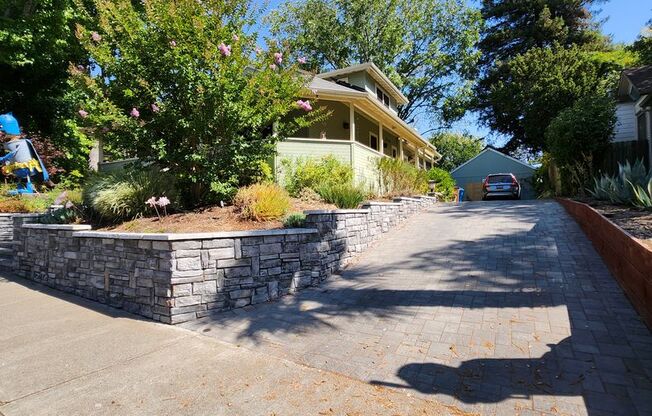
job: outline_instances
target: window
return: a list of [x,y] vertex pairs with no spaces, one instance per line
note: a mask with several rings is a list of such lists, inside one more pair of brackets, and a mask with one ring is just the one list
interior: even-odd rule
[[647,140],[647,138],[646,113],[644,112],[637,116],[638,141],[639,140]]
[[377,87],[376,88],[377,99],[386,106],[389,107],[390,105],[390,98],[381,88]]
[[392,157],[395,159],[399,158],[398,157],[398,151],[396,147],[394,146],[392,146]]
[[375,134],[371,133],[370,134],[370,147],[375,150],[378,150],[378,138]]

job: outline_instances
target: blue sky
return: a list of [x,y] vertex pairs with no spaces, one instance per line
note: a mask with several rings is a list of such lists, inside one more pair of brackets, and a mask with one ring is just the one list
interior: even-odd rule
[[[603,3],[594,8],[594,14],[597,20],[602,21],[602,29],[603,33],[610,35],[615,42],[622,43],[630,43],[634,41],[639,34],[646,23],[652,16],[652,3],[648,0],[611,0]],[[473,114],[470,114],[462,120],[453,126],[453,130],[464,131],[481,137],[485,137],[491,142],[496,142],[496,144],[501,144],[502,138],[491,133],[490,130],[482,126]],[[269,0],[268,5],[268,10],[275,8],[278,4],[283,3],[283,0]],[[428,129],[427,125],[417,125],[417,129],[422,131]],[[470,4],[477,4],[479,1],[470,0]]]

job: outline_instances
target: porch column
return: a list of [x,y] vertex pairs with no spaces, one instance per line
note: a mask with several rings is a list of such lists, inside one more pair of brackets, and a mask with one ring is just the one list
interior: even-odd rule
[[404,139],[398,138],[399,144],[399,152],[400,160],[403,161],[404,159],[403,144],[403,140]]
[[418,168],[420,168],[419,161],[419,148],[417,147],[415,147],[415,166]]
[[379,121],[379,152],[382,154],[384,154],[384,147],[383,130],[383,126],[382,121]]
[[349,124],[350,134],[349,140],[351,141],[355,141],[355,129],[356,131],[355,122],[355,112],[353,102],[349,103],[350,115],[350,120]]

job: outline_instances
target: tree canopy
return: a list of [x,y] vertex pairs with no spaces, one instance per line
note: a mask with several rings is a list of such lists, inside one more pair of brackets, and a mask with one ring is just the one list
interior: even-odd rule
[[483,55],[483,63],[492,66],[526,52],[532,48],[551,46],[555,44],[563,46],[593,44],[603,42],[603,38],[599,33],[589,8],[602,0],[483,0],[481,8],[482,17],[487,21],[479,45]]
[[430,122],[455,119],[464,112],[479,55],[475,46],[479,38],[480,18],[479,12],[455,0],[302,0],[296,3],[288,1],[270,15],[272,34],[287,44],[290,50],[298,56],[305,56],[313,70],[335,69],[359,63],[373,62],[399,87],[410,102],[399,110],[399,116],[410,122],[418,117]]
[[477,155],[483,150],[485,144],[482,139],[460,133],[448,132],[441,132],[434,135],[430,140],[433,145],[437,147],[438,151],[442,154],[442,158],[438,161],[437,166],[449,172]]
[[636,53],[639,57],[640,64],[645,65],[652,65],[652,19],[647,22],[647,26],[644,31],[631,46],[631,50]]
[[83,170],[86,163],[86,155],[91,143],[77,131],[74,120],[69,117],[73,112],[73,101],[70,97],[76,93],[70,89],[68,68],[69,64],[82,65],[88,63],[87,55],[75,37],[75,26],[82,18],[73,0],[45,0],[41,1],[13,0],[2,2],[0,8],[3,14],[0,20],[0,45],[0,112],[12,111],[28,134],[38,134],[50,139],[66,155],[61,162],[68,171]]

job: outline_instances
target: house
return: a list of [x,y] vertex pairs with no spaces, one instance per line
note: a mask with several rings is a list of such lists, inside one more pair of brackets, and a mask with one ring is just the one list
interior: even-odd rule
[[628,159],[632,162],[636,159],[644,159],[648,168],[652,159],[652,65],[628,69],[621,72],[617,93],[618,102],[616,108],[617,121],[614,133],[612,148],[610,152],[611,160],[623,162]]
[[457,185],[465,189],[465,199],[470,200],[481,200],[482,196],[482,188],[483,182],[487,175],[498,173],[510,173],[514,174],[521,185],[521,199],[531,199],[536,198],[536,194],[531,183],[531,179],[536,169],[532,166],[505,154],[500,152],[492,147],[487,146],[483,151],[473,158],[462,164],[451,171],[451,175],[455,180]]
[[315,124],[298,132],[295,137],[288,138],[278,144],[276,156],[274,160],[275,170],[282,178],[281,160],[332,155],[341,161],[352,166],[356,182],[371,185],[377,183],[376,162],[383,157],[389,157],[406,161],[422,169],[430,169],[441,157],[434,146],[397,115],[400,106],[408,103],[407,99],[401,92],[377,66],[372,63],[365,63],[318,74],[309,82],[305,98],[310,100],[314,108],[325,107],[331,114],[326,121]]

